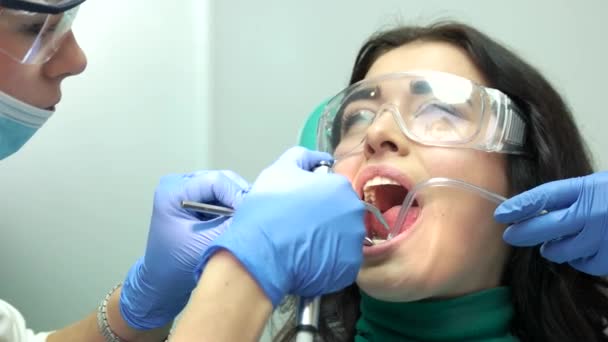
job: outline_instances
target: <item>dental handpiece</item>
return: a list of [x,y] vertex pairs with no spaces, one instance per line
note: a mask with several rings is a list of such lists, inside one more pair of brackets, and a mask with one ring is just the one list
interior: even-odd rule
[[[314,338],[318,331],[321,297],[308,298],[298,297],[297,302],[296,331],[297,329],[296,342],[313,342]],[[325,174],[330,173],[332,164],[326,161],[322,161],[313,170],[314,173],[321,173]]]

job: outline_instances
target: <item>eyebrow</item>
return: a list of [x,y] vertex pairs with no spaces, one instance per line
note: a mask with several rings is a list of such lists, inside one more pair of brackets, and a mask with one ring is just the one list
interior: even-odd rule
[[412,80],[410,83],[410,92],[417,95],[422,94],[427,94],[432,92],[432,88],[427,80]]

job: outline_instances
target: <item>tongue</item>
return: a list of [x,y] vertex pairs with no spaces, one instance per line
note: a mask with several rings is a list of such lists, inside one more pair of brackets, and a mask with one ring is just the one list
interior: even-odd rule
[[[365,216],[365,221],[368,237],[374,237],[382,239],[387,239],[389,232],[377,219],[371,212],[367,212]],[[401,205],[397,206],[394,206],[383,213],[383,217],[391,229],[393,229],[397,223],[397,220],[402,207]],[[419,212],[419,207],[410,207],[407,213],[404,221],[401,227],[398,228],[397,234],[403,232],[413,224],[418,216]]]

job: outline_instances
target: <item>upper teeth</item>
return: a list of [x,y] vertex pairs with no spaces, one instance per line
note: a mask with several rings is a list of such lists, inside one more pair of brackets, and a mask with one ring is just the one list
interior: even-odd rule
[[395,185],[399,185],[399,183],[394,180],[391,179],[386,177],[377,176],[369,180],[365,183],[363,187],[364,191],[369,189],[369,187],[380,185],[385,185],[389,184]]
[[363,188],[364,200],[369,203],[375,204],[375,192],[373,189],[374,186],[383,185],[400,185],[399,183],[392,179],[386,177],[378,176],[369,180],[364,184]]

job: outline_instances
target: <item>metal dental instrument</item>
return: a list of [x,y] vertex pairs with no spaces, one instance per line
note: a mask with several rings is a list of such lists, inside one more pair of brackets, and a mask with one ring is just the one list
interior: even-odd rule
[[212,214],[222,216],[232,216],[234,213],[234,209],[226,207],[219,206],[189,201],[181,201],[181,208],[189,209],[194,211],[208,214]]
[[387,231],[390,231],[390,228],[388,224],[385,220],[382,214],[379,209],[372,204],[367,202],[363,201],[363,203],[366,209],[372,213],[384,227]]
[[[233,216],[235,210],[230,208],[202,203],[190,201],[181,201],[181,207],[194,211],[209,214],[221,216]],[[389,227],[384,218],[378,209],[374,206],[366,202],[363,202],[367,210],[369,210],[388,231],[390,231]],[[364,240],[364,246],[370,246],[375,245],[375,242],[370,238],[366,236]]]
[[[379,209],[372,204],[368,203],[369,202],[362,201],[367,210],[371,212],[376,218],[384,227],[390,234],[391,230],[389,226]],[[375,245],[375,243],[370,237],[366,236],[364,240],[364,245],[367,246],[371,246]]]

